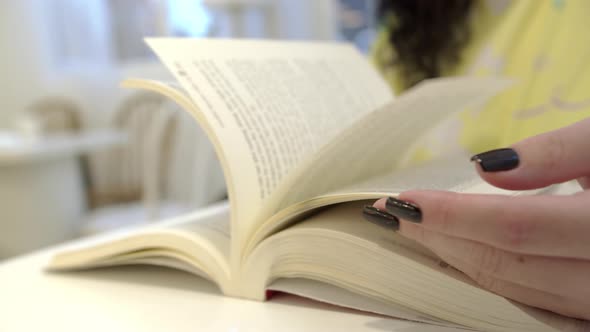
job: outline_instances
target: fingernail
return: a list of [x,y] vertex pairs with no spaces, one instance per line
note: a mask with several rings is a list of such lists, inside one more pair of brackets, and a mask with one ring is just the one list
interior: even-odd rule
[[391,197],[389,197],[386,202],[386,208],[388,212],[397,217],[411,222],[418,223],[422,222],[422,214],[421,209],[417,206],[409,202],[401,200]]
[[479,163],[484,172],[491,172],[506,171],[511,170],[519,166],[519,157],[517,153],[512,149],[506,148],[488,151],[474,156],[470,160]]
[[394,216],[384,211],[382,211],[370,205],[366,205],[363,210],[363,214],[364,218],[370,222],[378,225],[382,227],[396,231],[399,229],[399,220]]

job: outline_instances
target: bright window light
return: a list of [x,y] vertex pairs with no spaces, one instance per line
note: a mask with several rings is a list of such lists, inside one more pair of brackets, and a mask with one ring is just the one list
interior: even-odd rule
[[181,36],[188,36],[197,37],[206,36],[211,22],[211,16],[203,4],[201,0],[169,0],[169,11],[170,19],[174,35]]

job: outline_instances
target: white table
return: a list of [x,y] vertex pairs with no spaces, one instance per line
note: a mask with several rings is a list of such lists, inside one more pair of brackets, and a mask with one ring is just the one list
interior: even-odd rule
[[0,258],[21,253],[69,239],[76,234],[78,223],[86,206],[84,187],[78,156],[85,153],[125,142],[125,135],[115,131],[104,130],[75,134],[54,135],[36,139],[25,138],[9,132],[0,132]]
[[323,304],[288,295],[280,295],[265,303],[223,297],[212,284],[193,275],[168,269],[151,267],[123,267],[65,274],[49,274],[42,272],[42,268],[49,258],[53,249],[0,263],[0,331],[101,331],[130,331],[224,331],[229,332],[252,331],[368,331],[377,332],[388,331],[411,332],[456,332],[465,331],[397,320],[376,315],[362,313]]

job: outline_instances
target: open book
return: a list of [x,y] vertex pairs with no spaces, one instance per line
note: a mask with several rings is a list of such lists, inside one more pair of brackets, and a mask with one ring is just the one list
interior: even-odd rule
[[420,84],[408,92],[394,98],[388,86],[360,53],[347,44],[233,40],[149,39],[148,43],[178,80],[175,84],[142,80],[126,80],[123,86],[156,91],[176,101],[198,121],[215,147],[226,178],[230,203],[159,225],[109,238],[86,247],[61,252],[51,261],[50,269],[62,270],[124,264],[158,264],[186,270],[214,281],[225,295],[265,301],[272,290],[288,292],[340,305],[411,320],[494,331],[551,331],[555,329],[581,329],[584,323],[517,304],[479,288],[460,272],[442,263],[431,253],[417,244],[363,220],[360,209],[368,200],[396,194],[407,189],[432,188],[469,192],[491,192],[496,190],[480,181],[465,157],[439,160],[413,167],[401,167],[403,156],[417,139],[455,112],[482,103],[508,86],[506,80],[466,78],[432,80]]

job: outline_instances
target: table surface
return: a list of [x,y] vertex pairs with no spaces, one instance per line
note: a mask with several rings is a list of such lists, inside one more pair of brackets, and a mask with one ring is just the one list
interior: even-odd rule
[[[221,295],[212,283],[184,272],[163,268],[144,266],[130,266],[60,274],[43,272],[43,267],[57,248],[52,248],[0,263],[0,331],[208,331],[383,331],[424,332],[455,332],[464,330],[439,327],[393,319],[332,306],[285,294],[276,295],[272,301],[264,303],[225,297]],[[94,240],[90,238],[82,241]]]
[[26,137],[10,131],[0,131],[0,166],[26,162],[33,162],[49,158],[53,158],[84,153],[97,149],[125,143],[127,136],[122,132],[112,129],[101,129],[74,133],[54,134],[32,138]]

